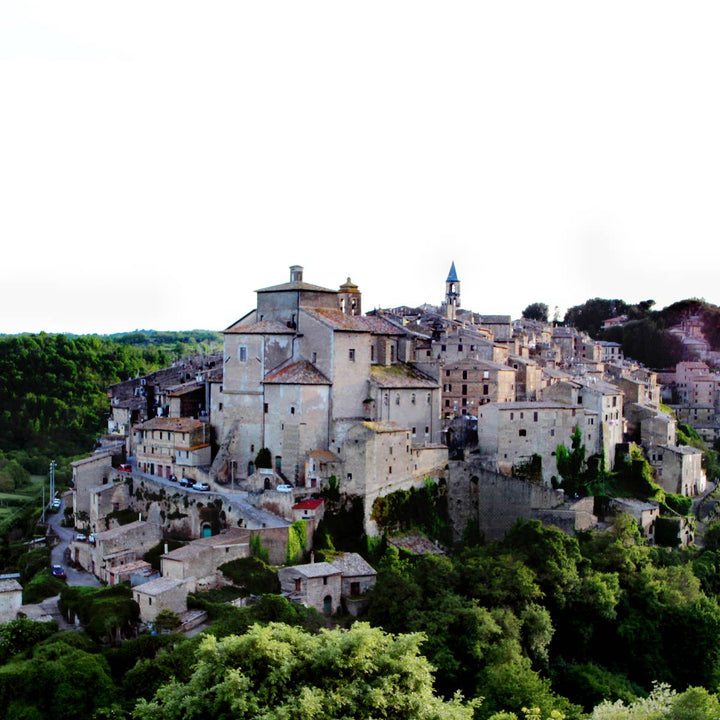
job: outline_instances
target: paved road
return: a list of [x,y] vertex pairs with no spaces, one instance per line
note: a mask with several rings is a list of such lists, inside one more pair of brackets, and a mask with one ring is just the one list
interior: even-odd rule
[[[51,550],[51,564],[63,565],[67,576],[67,583],[74,586],[78,585],[83,586],[101,587],[102,583],[92,574],[81,569],[74,569],[69,566],[70,555],[69,550],[69,544],[75,535],[74,529],[62,527],[61,522],[64,516],[63,510],[65,500],[59,512],[50,514],[48,523],[53,532],[60,540]],[[68,502],[72,495],[67,494]]]

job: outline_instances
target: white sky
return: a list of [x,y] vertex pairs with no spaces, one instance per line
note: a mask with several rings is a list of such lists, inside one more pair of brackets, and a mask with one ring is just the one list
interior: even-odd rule
[[363,308],[442,301],[449,265],[454,259],[461,282],[461,305],[479,312],[517,315],[532,301],[565,308],[595,296],[657,301],[659,307],[693,295],[718,303],[720,240],[720,5],[716,2],[405,2],[160,2],[15,2],[0,6],[0,332],[113,332],[137,329],[223,329],[254,306],[254,289],[288,281],[290,264],[304,265],[306,281],[336,289],[349,275],[363,293]]

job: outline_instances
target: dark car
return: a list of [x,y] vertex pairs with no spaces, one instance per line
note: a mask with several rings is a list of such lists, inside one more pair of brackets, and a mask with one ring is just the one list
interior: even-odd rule
[[66,574],[63,567],[60,565],[53,565],[51,571],[52,575],[60,579],[66,579]]
[[183,487],[190,487],[193,485],[193,481],[187,478],[183,477],[179,480],[179,485]]

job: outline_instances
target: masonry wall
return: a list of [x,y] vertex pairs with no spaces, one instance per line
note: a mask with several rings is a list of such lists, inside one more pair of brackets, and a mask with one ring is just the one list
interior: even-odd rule
[[501,539],[518,519],[537,519],[543,511],[553,510],[558,512],[565,500],[564,493],[547,487],[507,477],[484,467],[475,462],[451,461],[449,465],[448,478],[448,506],[453,525],[454,541],[460,541],[468,523],[474,524],[488,541]]

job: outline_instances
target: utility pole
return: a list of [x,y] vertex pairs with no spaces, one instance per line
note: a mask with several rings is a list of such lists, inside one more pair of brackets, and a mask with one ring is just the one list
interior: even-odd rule
[[55,499],[55,471],[56,463],[53,459],[50,463],[50,503]]

